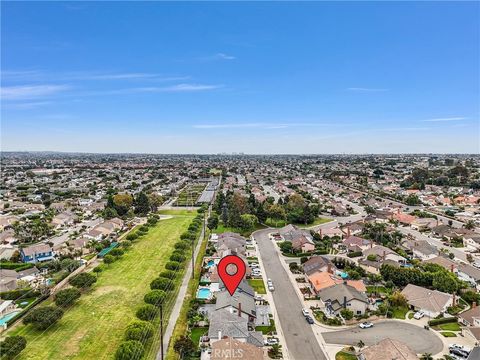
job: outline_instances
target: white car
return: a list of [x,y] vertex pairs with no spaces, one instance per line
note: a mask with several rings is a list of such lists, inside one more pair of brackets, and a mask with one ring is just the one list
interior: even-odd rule
[[308,309],[304,308],[303,307],[302,312],[303,316],[310,316],[310,313]]
[[424,317],[425,316],[424,312],[420,311],[419,311],[415,313],[413,317],[417,320],[418,320]]
[[359,326],[361,329],[365,329],[373,327],[373,323],[369,322],[364,322],[359,325]]
[[265,345],[270,346],[274,345],[279,344],[279,340],[276,338],[267,338],[264,342]]

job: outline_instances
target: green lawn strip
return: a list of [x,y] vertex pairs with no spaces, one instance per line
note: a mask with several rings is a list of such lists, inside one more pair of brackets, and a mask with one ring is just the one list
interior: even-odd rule
[[[301,228],[307,228],[320,225],[326,223],[333,221],[331,220],[333,219],[317,217],[313,222],[309,224],[301,223],[296,223],[292,224],[295,225]],[[276,220],[269,218],[265,221],[265,224],[271,227],[278,228],[285,227],[288,223],[288,222],[284,220]]]
[[[188,289],[185,297],[183,301],[182,307],[172,335],[168,349],[166,353],[165,359],[169,360],[173,360],[179,358],[173,349],[173,345],[176,338],[187,333],[187,314],[190,308],[190,300],[194,298],[195,294],[200,278],[200,274],[202,266],[202,261],[206,251],[208,241],[204,241],[201,245],[200,250],[195,261],[195,278],[190,280],[188,285]],[[208,240],[208,231],[206,237]]]
[[335,360],[357,360],[357,356],[354,355],[346,352],[342,350],[343,351],[338,352],[335,356]]
[[22,325],[13,329],[8,335],[21,335],[26,337],[27,346],[17,359],[19,360],[44,359],[99,359],[113,356],[123,338],[126,326],[135,319],[135,310],[143,304],[143,297],[149,290],[149,284],[163,269],[181,233],[187,229],[193,217],[179,217],[160,221],[141,238],[135,241],[130,249],[117,261],[107,266],[105,270],[99,274],[98,281],[89,292],[83,294],[76,304],[66,311],[62,319],[55,325],[44,333],[35,330],[30,326]]
[[387,295],[391,294],[391,290],[383,286],[377,286],[371,285],[373,286],[366,286],[368,295],[369,294],[382,294]]
[[160,210],[159,209],[158,214],[164,215],[168,215],[187,216],[191,216],[193,217],[197,215],[197,210],[179,209],[170,209],[166,210]]
[[457,336],[454,332],[444,331],[439,333],[441,334],[441,335],[445,337],[455,337]]
[[248,282],[252,287],[258,294],[266,294],[266,291],[263,280],[261,279],[248,279]]
[[433,327],[438,330],[453,331],[460,331],[461,329],[460,325],[457,323],[446,323],[448,324],[443,324]]

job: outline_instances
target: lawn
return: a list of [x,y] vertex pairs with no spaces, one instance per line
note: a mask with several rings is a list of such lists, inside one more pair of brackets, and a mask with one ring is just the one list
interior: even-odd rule
[[397,319],[401,319],[404,320],[406,316],[406,313],[409,311],[408,308],[402,307],[394,307],[393,309],[392,307],[393,318]]
[[444,324],[438,325],[438,328],[442,329],[440,330],[451,331],[460,331],[461,329],[459,324],[457,323],[446,323],[448,324]]
[[276,328],[275,323],[273,319],[270,319],[270,326],[256,326],[254,330],[262,332],[263,335],[268,335],[276,331]]
[[191,338],[195,345],[196,346],[198,346],[199,342],[201,336],[205,335],[208,331],[208,327],[196,327],[191,330],[190,338]]
[[164,215],[168,215],[187,216],[194,216],[197,214],[197,210],[179,209],[170,209],[168,210],[160,210],[159,209],[158,214]]
[[[160,221],[143,237],[135,242],[131,248],[120,260],[109,265],[107,269],[100,274],[97,282],[89,293],[82,295],[77,304],[67,311],[59,323],[43,333],[35,330],[30,326],[21,325],[13,329],[8,335],[21,335],[26,337],[27,347],[16,360],[37,359],[111,359],[123,337],[126,326],[135,318],[135,311],[143,302],[143,297],[149,290],[149,283],[158,276],[171,253],[175,242],[187,228],[193,217],[184,216]],[[146,358],[151,358],[156,351],[154,348]]]
[[266,294],[266,291],[263,280],[261,279],[249,279],[248,282],[252,287],[258,294]]
[[228,227],[224,226],[222,221],[220,221],[219,224],[216,229],[215,228],[212,232],[217,234],[221,234],[227,232],[232,232],[239,233],[243,236],[245,237],[249,237],[253,231],[254,231],[259,230],[265,228],[262,224],[257,224],[254,230],[252,231],[245,231],[241,229],[232,227]]
[[357,360],[357,358],[355,355],[348,353],[344,351],[339,351],[335,356],[335,360]]
[[458,336],[453,332],[445,331],[443,332],[439,332],[445,337],[454,337]]
[[366,286],[368,295],[373,294],[382,294],[389,295],[392,293],[391,289],[388,289],[384,286]]
[[[295,225],[301,228],[307,228],[323,224],[332,221],[332,219],[319,217],[314,220],[314,222],[305,225],[304,223],[295,223],[292,225]],[[285,220],[274,220],[270,218],[268,218],[265,222],[266,225],[277,228],[283,227],[288,224]]]

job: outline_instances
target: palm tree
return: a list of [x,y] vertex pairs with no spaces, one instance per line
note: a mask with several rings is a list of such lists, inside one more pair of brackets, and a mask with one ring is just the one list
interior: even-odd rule
[[464,224],[464,228],[469,230],[473,230],[475,228],[475,224],[473,220],[469,220]]
[[365,344],[361,339],[357,344],[357,345],[360,349],[364,347],[365,345]]
[[420,359],[423,360],[433,360],[433,357],[431,353],[425,353],[421,355]]

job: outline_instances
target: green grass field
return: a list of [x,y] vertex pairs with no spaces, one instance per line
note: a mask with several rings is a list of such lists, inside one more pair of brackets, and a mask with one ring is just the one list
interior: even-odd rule
[[[100,274],[97,282],[89,293],[83,295],[73,307],[65,311],[64,317],[55,325],[43,333],[28,326],[21,325],[13,329],[6,335],[21,335],[27,338],[27,346],[16,360],[73,359],[112,359],[118,346],[123,339],[125,328],[135,317],[135,310],[143,304],[143,297],[149,290],[149,284],[163,269],[172,251],[174,244],[184,230],[185,231],[193,217],[183,216],[161,221],[142,238],[136,241],[130,250],[118,261],[108,266],[106,270]],[[148,358],[153,358],[153,350]]]
[[165,215],[186,216],[190,216],[194,217],[197,213],[197,210],[179,209],[171,209],[167,210],[160,210],[159,209],[158,214]]
[[438,325],[438,328],[442,329],[440,330],[451,331],[460,331],[461,329],[459,324],[457,323],[448,323],[446,324]]
[[439,332],[443,335],[441,336],[448,337],[454,337],[458,336],[453,332],[446,331],[442,332]]
[[258,294],[266,294],[266,291],[263,280],[259,279],[249,279],[248,282],[252,287]]
[[[305,225],[304,223],[299,224],[299,223],[293,224],[301,228],[307,228],[323,224],[332,221],[332,219],[319,217],[315,219],[313,223]],[[282,220],[273,220],[269,218],[265,221],[266,225],[277,228],[283,227],[288,224],[286,221]]]
[[343,351],[339,351],[335,356],[335,360],[357,360],[357,357],[354,355]]
[[393,309],[392,307],[393,317],[393,318],[397,319],[401,319],[404,320],[408,311],[408,308],[402,307],[394,307]]

